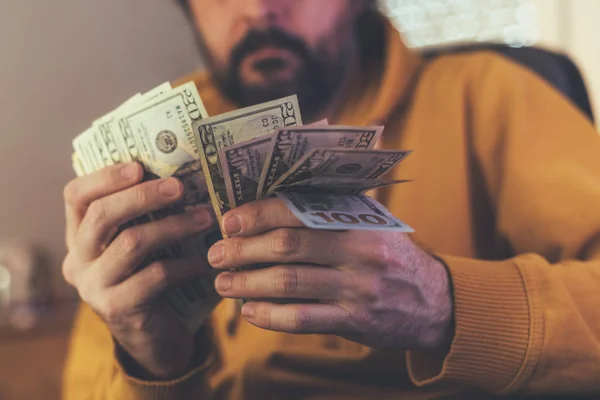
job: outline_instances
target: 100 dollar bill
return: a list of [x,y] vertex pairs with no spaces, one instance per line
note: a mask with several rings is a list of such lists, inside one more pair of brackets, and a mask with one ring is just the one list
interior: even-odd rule
[[395,217],[382,205],[370,197],[363,195],[343,195],[285,192],[280,192],[276,194],[290,209],[299,220],[306,226],[313,229],[334,230],[383,230],[401,232],[415,232],[412,228]]

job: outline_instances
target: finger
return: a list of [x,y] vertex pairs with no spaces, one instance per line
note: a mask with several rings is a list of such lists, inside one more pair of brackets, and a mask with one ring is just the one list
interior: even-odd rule
[[250,299],[281,298],[327,300],[341,300],[352,296],[354,284],[352,277],[349,273],[334,269],[314,266],[294,265],[283,265],[268,268],[235,272],[223,272],[219,274],[215,282],[215,287],[221,296],[231,298],[246,298]]
[[285,204],[284,202],[277,198],[270,198],[245,204],[225,214],[221,222],[221,226],[224,233],[228,236],[249,236],[254,235],[268,231],[272,229],[284,227],[305,227],[295,216]]
[[332,304],[288,304],[282,305],[265,302],[247,302],[242,308],[242,313],[248,322],[256,326],[264,329],[297,334],[319,333],[320,334],[331,334],[345,331],[350,317],[348,312],[339,306]]
[[328,265],[339,265],[347,261],[350,256],[345,250],[346,246],[344,242],[346,236],[344,232],[323,231],[297,228],[280,228],[257,236],[247,237],[232,237],[219,242],[211,247],[208,254],[209,261],[214,268],[229,269],[255,264],[270,263],[294,263]]
[[207,207],[190,218],[189,213],[170,216],[163,219],[128,228],[121,232],[110,244],[92,268],[97,280],[107,287],[112,286],[131,276],[139,266],[151,253],[161,249],[170,244],[209,228],[212,223],[212,217]]
[[141,166],[136,163],[128,163],[108,167],[88,175],[73,180],[66,185],[64,191],[64,196],[66,219],[66,235],[67,245],[71,247],[77,230],[90,204],[96,200],[134,185],[141,181],[143,175]]
[[90,259],[98,257],[115,235],[119,226],[138,217],[169,206],[178,201],[183,193],[183,186],[181,182],[174,178],[149,181],[99,199],[93,202],[89,207],[80,227],[77,242],[78,251],[86,258]]
[[191,301],[206,299],[213,290],[212,283],[208,282],[211,272],[206,262],[195,258],[182,258],[184,259],[162,260],[152,263],[119,284],[110,289],[120,298],[125,309],[131,309],[151,302],[164,293],[166,289],[179,285],[178,293],[173,295],[172,302],[177,303],[177,294],[186,298]]

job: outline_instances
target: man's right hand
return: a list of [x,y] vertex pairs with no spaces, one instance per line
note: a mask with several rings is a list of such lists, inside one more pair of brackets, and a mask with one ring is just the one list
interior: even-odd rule
[[175,178],[154,180],[141,183],[143,172],[139,164],[132,163],[112,166],[72,181],[65,188],[67,255],[62,266],[65,280],[76,288],[82,300],[90,306],[107,325],[118,344],[143,369],[142,374],[158,379],[169,379],[181,375],[189,369],[194,349],[194,334],[185,328],[158,298],[165,289],[191,277],[208,272],[209,268],[205,260],[187,259],[156,261],[139,270],[140,265],[150,253],[185,237],[205,230],[214,223],[209,206],[197,207],[193,213],[172,216],[119,231],[118,227],[138,217],[174,204],[181,200],[183,193],[183,184]]

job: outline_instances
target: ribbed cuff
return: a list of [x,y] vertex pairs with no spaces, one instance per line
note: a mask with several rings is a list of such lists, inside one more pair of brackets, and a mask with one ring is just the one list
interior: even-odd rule
[[209,398],[209,388],[206,373],[211,364],[210,359],[203,365],[196,368],[181,378],[166,382],[150,382],[137,379],[127,375],[123,370],[119,368],[115,381],[114,392],[109,398],[113,399],[142,400],[178,400],[191,398],[200,400],[204,398]]
[[413,383],[419,386],[444,382],[482,389],[494,393],[500,393],[508,390],[524,369],[531,336],[531,313],[522,276],[514,260],[500,261],[482,261],[442,255],[441,259],[446,263],[453,283],[454,294],[455,335],[449,354],[437,357],[418,352],[407,352],[407,360],[409,373]]
[[132,372],[137,369],[131,366],[136,364],[115,342],[115,364],[116,374],[115,396],[110,399],[145,400],[175,400],[191,398],[196,399],[210,398],[209,393],[208,376],[209,370],[217,365],[217,353],[213,345],[212,330],[208,324],[198,330],[195,337],[196,345],[196,350],[193,355],[191,365],[195,367],[179,378],[167,381],[152,381],[144,380],[145,376],[138,376]]

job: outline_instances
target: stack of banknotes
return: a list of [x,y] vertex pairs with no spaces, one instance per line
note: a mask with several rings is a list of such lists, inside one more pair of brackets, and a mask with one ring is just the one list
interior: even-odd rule
[[[93,122],[92,126],[74,139],[73,168],[79,177],[111,165],[135,161],[144,166],[146,180],[175,176],[184,183],[184,198],[180,204],[139,218],[120,228],[163,218],[211,203],[218,220],[229,210],[249,202],[273,196],[279,197],[302,223],[313,229],[340,230],[362,229],[412,232],[411,228],[396,218],[382,205],[364,193],[372,189],[403,182],[387,180],[381,178],[408,156],[410,151],[374,150],[375,145],[383,131],[383,127],[330,126],[326,120],[303,126],[296,95],[215,116],[208,116],[194,83],[190,82],[174,89],[167,82],[146,93],[137,94],[116,109]],[[220,299],[214,288],[214,275],[190,280],[166,292],[163,298],[190,329],[195,330],[206,320]],[[197,256],[204,257],[208,246],[222,235],[216,224],[212,230],[188,238],[152,254],[143,265],[159,259]]]

